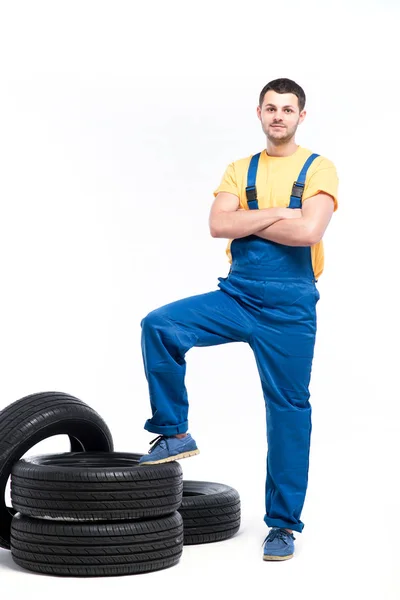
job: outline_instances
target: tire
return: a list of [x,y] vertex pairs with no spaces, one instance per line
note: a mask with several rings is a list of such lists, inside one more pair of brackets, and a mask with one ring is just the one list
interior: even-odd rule
[[139,466],[138,462],[141,455],[121,452],[99,453],[72,453],[41,455],[34,457],[27,457],[14,464],[11,475],[11,500],[14,510],[31,517],[64,520],[87,521],[105,520],[109,521],[155,517],[171,514],[182,505],[183,479],[181,466],[176,462],[157,465]]
[[18,513],[12,518],[11,533],[11,551],[13,560],[19,565],[29,570],[52,575],[73,576],[113,576],[149,572],[173,566],[179,562],[183,549],[183,522],[180,514],[176,512],[169,516],[150,520],[100,523],[63,523],[30,518]]
[[4,498],[7,484],[13,466],[28,450],[41,441],[54,435],[65,434],[69,436],[71,445],[71,450],[92,452],[101,451],[105,452],[113,450],[113,442],[111,434],[106,424],[97,412],[80,400],[70,395],[59,392],[45,392],[30,395],[11,404],[0,412],[0,547],[9,549],[11,520],[15,510],[6,506]]
[[225,540],[234,536],[240,528],[241,516],[240,494],[233,488],[223,484],[210,482],[189,481],[183,480],[183,499],[179,511],[182,515],[184,527],[184,545],[190,545],[215,542]]

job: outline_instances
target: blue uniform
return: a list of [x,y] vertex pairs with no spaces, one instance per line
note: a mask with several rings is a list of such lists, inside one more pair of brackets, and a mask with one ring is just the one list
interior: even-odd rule
[[[268,241],[254,235],[233,240],[231,245],[232,263],[228,276],[219,278],[218,290],[173,302],[151,312],[142,321],[142,349],[145,371],[149,387],[152,416],[145,424],[145,430],[167,436],[186,432],[188,428],[188,400],[184,381],[186,368],[185,354],[192,347],[212,346],[232,342],[247,342],[253,350],[261,381],[266,408],[267,445],[266,511],[264,521],[270,527],[286,527],[301,533],[304,525],[300,518],[307,488],[311,429],[311,406],[309,402],[309,389],[316,331],[316,304],[319,298],[311,260],[310,247],[292,247]],[[259,155],[254,155],[249,166],[247,192],[249,209],[258,209],[255,182]],[[289,208],[300,208],[302,192],[308,167],[318,155],[313,154],[306,162],[293,189]]]

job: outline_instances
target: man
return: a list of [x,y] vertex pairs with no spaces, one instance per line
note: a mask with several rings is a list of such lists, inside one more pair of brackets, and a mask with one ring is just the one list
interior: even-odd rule
[[294,554],[293,531],[301,532],[304,526],[300,518],[307,488],[311,429],[311,407],[309,401],[309,388],[316,330],[316,306],[319,296],[315,283],[323,271],[324,257],[322,237],[337,206],[338,177],[332,162],[295,143],[297,126],[305,120],[305,93],[292,79],[277,79],[266,85],[261,92],[257,114],[266,137],[266,149],[252,156],[234,162],[229,165],[217,190],[210,214],[209,224],[212,237],[229,238],[227,252],[231,266],[228,276],[219,280],[219,290],[173,302],[149,313],[142,321],[142,347],[145,371],[149,386],[152,418],[146,421],[145,429],[159,434],[148,454],[140,459],[141,464],[156,464],[186,457],[199,453],[196,443],[188,432],[188,403],[185,385],[185,353],[194,346],[208,346],[240,341],[249,343],[254,353],[261,380],[266,407],[268,441],[265,522],[271,529],[264,543],[264,560],[286,560]]

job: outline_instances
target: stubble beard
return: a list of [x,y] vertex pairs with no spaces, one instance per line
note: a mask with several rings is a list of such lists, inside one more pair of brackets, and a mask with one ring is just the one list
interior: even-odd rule
[[289,130],[286,131],[286,135],[278,137],[271,136],[269,133],[268,128],[266,128],[263,124],[263,130],[269,142],[270,142],[276,146],[279,146],[284,145],[291,141],[294,137],[298,126],[298,122],[296,125]]

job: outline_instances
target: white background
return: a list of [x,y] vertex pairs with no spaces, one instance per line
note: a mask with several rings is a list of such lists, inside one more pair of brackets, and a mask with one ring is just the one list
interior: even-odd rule
[[[140,321],[151,309],[184,297],[217,289],[217,277],[227,275],[226,240],[211,238],[207,225],[213,194],[228,163],[265,148],[265,139],[255,113],[259,94],[266,82],[279,77],[291,77],[306,90],[308,116],[297,132],[296,142],[334,161],[340,177],[339,206],[325,235],[326,269],[319,282],[318,331],[312,382],[313,429],[308,493],[302,516],[306,528],[297,537],[295,559],[279,564],[262,562],[266,438],[264,401],[252,352],[244,343],[192,350],[187,354],[190,431],[200,447],[200,456],[181,462],[185,479],[217,481],[236,487],[242,498],[242,528],[237,536],[223,543],[185,547],[179,566],[142,576],[90,579],[62,579],[34,574],[15,566],[8,551],[0,550],[1,589],[17,596],[29,587],[47,599],[61,593],[95,594],[97,598],[140,593],[199,598],[222,594],[293,595],[298,599],[374,598],[393,600],[400,595],[398,540],[398,434],[400,425],[398,367],[399,114],[398,35],[399,11],[394,0],[330,2],[215,1],[209,4],[189,1],[34,1],[0,2],[0,215],[1,343],[0,409],[30,393],[53,390],[71,393],[94,407],[111,427],[116,451],[146,452],[152,435],[142,430],[150,409],[140,347]],[[40,443],[30,453],[69,451],[67,438],[62,436]]]

